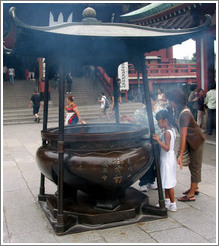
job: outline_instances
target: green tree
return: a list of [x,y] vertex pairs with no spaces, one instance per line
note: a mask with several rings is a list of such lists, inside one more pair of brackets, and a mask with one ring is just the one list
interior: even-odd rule
[[196,53],[193,53],[193,57],[191,59],[191,63],[196,63]]

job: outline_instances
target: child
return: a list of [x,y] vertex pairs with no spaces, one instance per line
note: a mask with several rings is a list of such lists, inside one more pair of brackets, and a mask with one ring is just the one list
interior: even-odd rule
[[165,207],[170,211],[176,211],[177,209],[175,200],[174,195],[174,188],[176,184],[176,156],[174,150],[175,139],[176,137],[175,131],[169,124],[169,115],[168,111],[164,110],[160,110],[156,115],[156,119],[160,128],[164,130],[164,131],[160,139],[157,134],[153,134],[153,138],[157,141],[161,148],[160,153],[160,170],[161,174],[162,186],[165,190]]
[[38,92],[37,93],[37,88],[34,88],[34,90],[30,100],[29,107],[30,108],[32,104],[33,108],[33,114],[35,117],[34,121],[38,123],[40,122],[40,118],[38,114],[39,110],[41,107],[40,96]]

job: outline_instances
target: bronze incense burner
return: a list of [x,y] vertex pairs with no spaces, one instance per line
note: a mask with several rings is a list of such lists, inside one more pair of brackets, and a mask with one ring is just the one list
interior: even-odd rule
[[[139,125],[127,124],[118,124],[113,123],[109,124],[93,124],[70,126],[65,127],[64,134],[64,148],[65,152],[64,157],[64,193],[64,197],[74,197],[77,201],[77,190],[80,190],[92,196],[96,203],[96,207],[107,209],[113,209],[120,204],[121,199],[124,199],[125,190],[140,178],[149,169],[153,159],[151,143],[145,136],[148,132],[147,128],[143,128]],[[51,128],[42,132],[42,138],[47,144],[39,148],[36,155],[38,165],[42,173],[49,179],[58,185],[58,138],[59,132],[58,128]]]

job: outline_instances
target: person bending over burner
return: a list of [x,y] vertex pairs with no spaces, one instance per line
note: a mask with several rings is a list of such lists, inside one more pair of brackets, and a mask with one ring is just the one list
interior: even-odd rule
[[180,137],[180,148],[179,146],[180,152],[177,160],[181,170],[183,167],[183,154],[185,150],[187,144],[190,155],[190,161],[189,168],[191,175],[191,179],[190,188],[182,193],[186,196],[178,197],[178,201],[186,202],[195,201],[195,195],[198,195],[199,193],[198,183],[201,182],[201,174],[202,160],[205,138],[205,136],[201,130],[201,129],[197,124],[191,112],[186,105],[186,97],[182,90],[176,89],[171,91],[166,95],[169,100],[170,105],[176,113],[175,115],[178,120]]

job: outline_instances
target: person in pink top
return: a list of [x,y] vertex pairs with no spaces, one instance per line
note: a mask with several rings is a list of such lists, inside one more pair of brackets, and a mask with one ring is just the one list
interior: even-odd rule
[[67,106],[65,106],[65,108],[67,112],[66,114],[65,125],[74,125],[78,123],[79,122],[83,123],[81,124],[86,124],[86,122],[81,120],[79,113],[79,111],[75,102],[74,101],[74,97],[71,95],[70,94],[67,98]]

